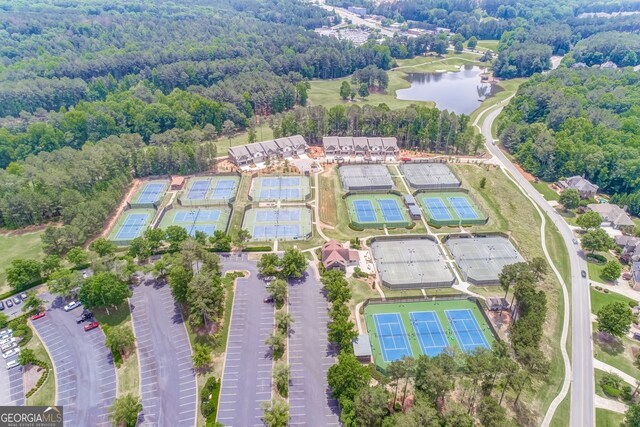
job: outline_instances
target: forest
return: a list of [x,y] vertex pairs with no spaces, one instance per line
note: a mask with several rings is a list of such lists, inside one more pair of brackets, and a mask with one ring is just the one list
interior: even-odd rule
[[578,69],[561,68],[544,75],[536,75],[520,87],[516,96],[506,108],[499,125],[500,141],[526,170],[546,181],[554,181],[562,177],[582,175],[601,187],[603,192],[611,194],[628,205],[632,213],[640,215],[640,75],[631,69],[615,70],[582,68]]

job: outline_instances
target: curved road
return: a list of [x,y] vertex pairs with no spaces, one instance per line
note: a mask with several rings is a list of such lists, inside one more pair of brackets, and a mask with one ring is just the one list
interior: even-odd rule
[[588,279],[581,277],[581,271],[587,271],[587,266],[582,249],[573,243],[574,236],[572,231],[563,219],[535,188],[527,181],[513,164],[495,144],[491,130],[493,122],[502,110],[500,107],[488,113],[482,123],[481,129],[488,148],[528,195],[548,216],[556,226],[564,240],[569,253],[571,277],[572,361],[571,363],[572,379],[570,411],[571,416],[570,427],[591,427],[595,425],[594,394],[595,390],[594,381],[590,298]]

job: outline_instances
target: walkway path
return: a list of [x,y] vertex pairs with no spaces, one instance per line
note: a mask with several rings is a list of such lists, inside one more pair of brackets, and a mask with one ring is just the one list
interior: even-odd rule
[[640,302],[640,292],[633,289],[625,284],[617,285],[608,284],[594,281],[590,281],[592,285],[599,286],[605,289],[607,289],[611,292],[619,294],[632,299],[636,301]]
[[622,414],[625,414],[629,406],[621,402],[610,399],[598,395],[594,395],[594,403],[596,408],[606,409],[607,410]]
[[615,374],[621,377],[622,379],[633,387],[636,387],[638,381],[634,377],[618,369],[599,360],[594,358],[593,363],[594,369],[598,369],[607,372]]

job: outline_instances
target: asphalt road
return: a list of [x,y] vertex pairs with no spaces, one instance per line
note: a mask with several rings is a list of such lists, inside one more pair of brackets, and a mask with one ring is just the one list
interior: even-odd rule
[[5,359],[0,359],[0,406],[23,406],[25,403],[24,395],[23,378],[22,376],[23,370],[22,366],[15,367],[7,370],[6,363],[17,359],[18,355],[16,355]]
[[259,278],[256,263],[247,259],[246,254],[238,255],[221,256],[223,271],[236,270],[249,270],[250,276],[237,279],[236,289],[231,320],[217,416],[217,421],[226,426],[248,427],[255,426],[263,426],[261,402],[271,400],[272,376],[272,361],[269,349],[264,343],[274,328],[274,305],[262,302],[268,295],[263,281]]
[[322,290],[322,285],[316,276],[315,270],[308,267],[305,279],[290,283],[289,296],[289,310],[294,320],[289,341],[289,363],[291,371],[289,394],[291,426],[339,426],[339,408],[337,402],[331,396],[331,392],[327,383],[327,371],[335,362],[335,350],[329,346],[327,336],[328,310],[327,301]]
[[[64,302],[58,298],[53,301],[45,316],[32,322],[50,355],[56,370],[57,393],[56,398],[57,404],[64,407],[64,426],[110,426],[108,419],[108,410],[116,396],[116,374],[111,352],[105,347],[105,335],[100,327],[85,333],[82,324],[76,324],[75,319],[82,311],[81,307],[69,312],[63,311]],[[43,294],[43,300],[52,301],[51,295]]]
[[169,286],[158,282],[148,275],[145,282],[135,287],[130,301],[130,305],[135,332],[141,373],[141,394],[143,409],[140,419],[142,424],[147,426],[188,427],[196,424],[197,396],[197,386],[192,361],[192,354],[186,329],[178,306],[173,299]]
[[496,156],[524,190],[549,217],[557,227],[564,240],[569,253],[571,272],[571,285],[572,353],[572,381],[570,411],[571,415],[570,424],[573,427],[595,426],[593,351],[592,346],[591,311],[588,278],[581,278],[581,271],[588,271],[584,253],[580,248],[572,242],[574,237],[573,233],[564,220],[544,198],[522,175],[498,147],[493,144],[493,137],[491,133],[491,125],[500,112],[500,108],[488,114],[482,125],[482,132],[487,142],[487,147]]

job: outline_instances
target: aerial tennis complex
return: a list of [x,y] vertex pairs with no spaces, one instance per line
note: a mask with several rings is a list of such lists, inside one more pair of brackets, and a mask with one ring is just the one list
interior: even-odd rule
[[311,211],[308,207],[302,206],[291,206],[293,207],[273,208],[249,208],[245,210],[242,226],[242,228],[248,230],[252,237],[253,241],[295,240],[309,239],[312,233]]
[[461,187],[461,182],[446,164],[440,163],[405,163],[400,166],[400,169],[410,186],[416,189],[433,189],[456,188]]
[[452,286],[455,281],[455,276],[447,264],[435,241],[426,237],[407,237],[403,238],[381,237],[374,238],[370,246],[373,254],[374,261],[383,284],[391,289],[414,289],[448,287]]
[[466,237],[449,236],[445,241],[446,246],[453,256],[464,279],[476,285],[490,285],[499,283],[499,276],[504,266],[524,261],[524,259],[508,238],[497,235]]
[[108,239],[119,245],[126,245],[130,244],[132,240],[143,235],[153,220],[156,214],[156,209],[149,209],[137,208],[135,209],[129,209],[122,212],[115,225],[108,237]]
[[250,199],[257,202],[264,201],[303,201],[307,199],[311,196],[309,177],[303,176],[284,176],[263,176],[253,178],[249,195]]
[[429,222],[433,225],[440,226],[468,225],[477,224],[485,224],[488,219],[467,193],[461,191],[456,192],[434,192],[418,193],[416,197],[421,205]]
[[383,370],[389,363],[407,357],[416,357],[423,355],[434,357],[450,348],[457,348],[465,352],[471,352],[480,348],[489,349],[495,338],[487,321],[477,303],[469,299],[439,299],[431,301],[423,301],[392,303],[368,303],[364,308],[364,317],[370,341],[375,365]]
[[394,183],[389,171],[385,165],[377,164],[366,164],[362,165],[355,165],[341,166],[339,169],[340,178],[344,189],[348,191],[371,191],[390,190],[394,189]]
[[170,226],[175,225],[185,228],[190,236],[194,236],[197,231],[202,232],[211,237],[217,229],[226,233],[232,209],[224,204],[219,206],[189,207],[184,207],[166,210],[161,220],[159,227],[165,229]]
[[402,201],[401,197],[395,194],[352,194],[347,197],[346,202],[350,217],[351,223],[358,227],[364,228],[405,227],[409,226],[412,222],[408,215],[407,210]]
[[202,206],[220,204],[226,204],[232,202],[235,198],[240,180],[240,177],[236,175],[216,175],[218,176],[200,177],[196,177],[188,180],[185,190],[181,193],[178,199],[182,206]]

